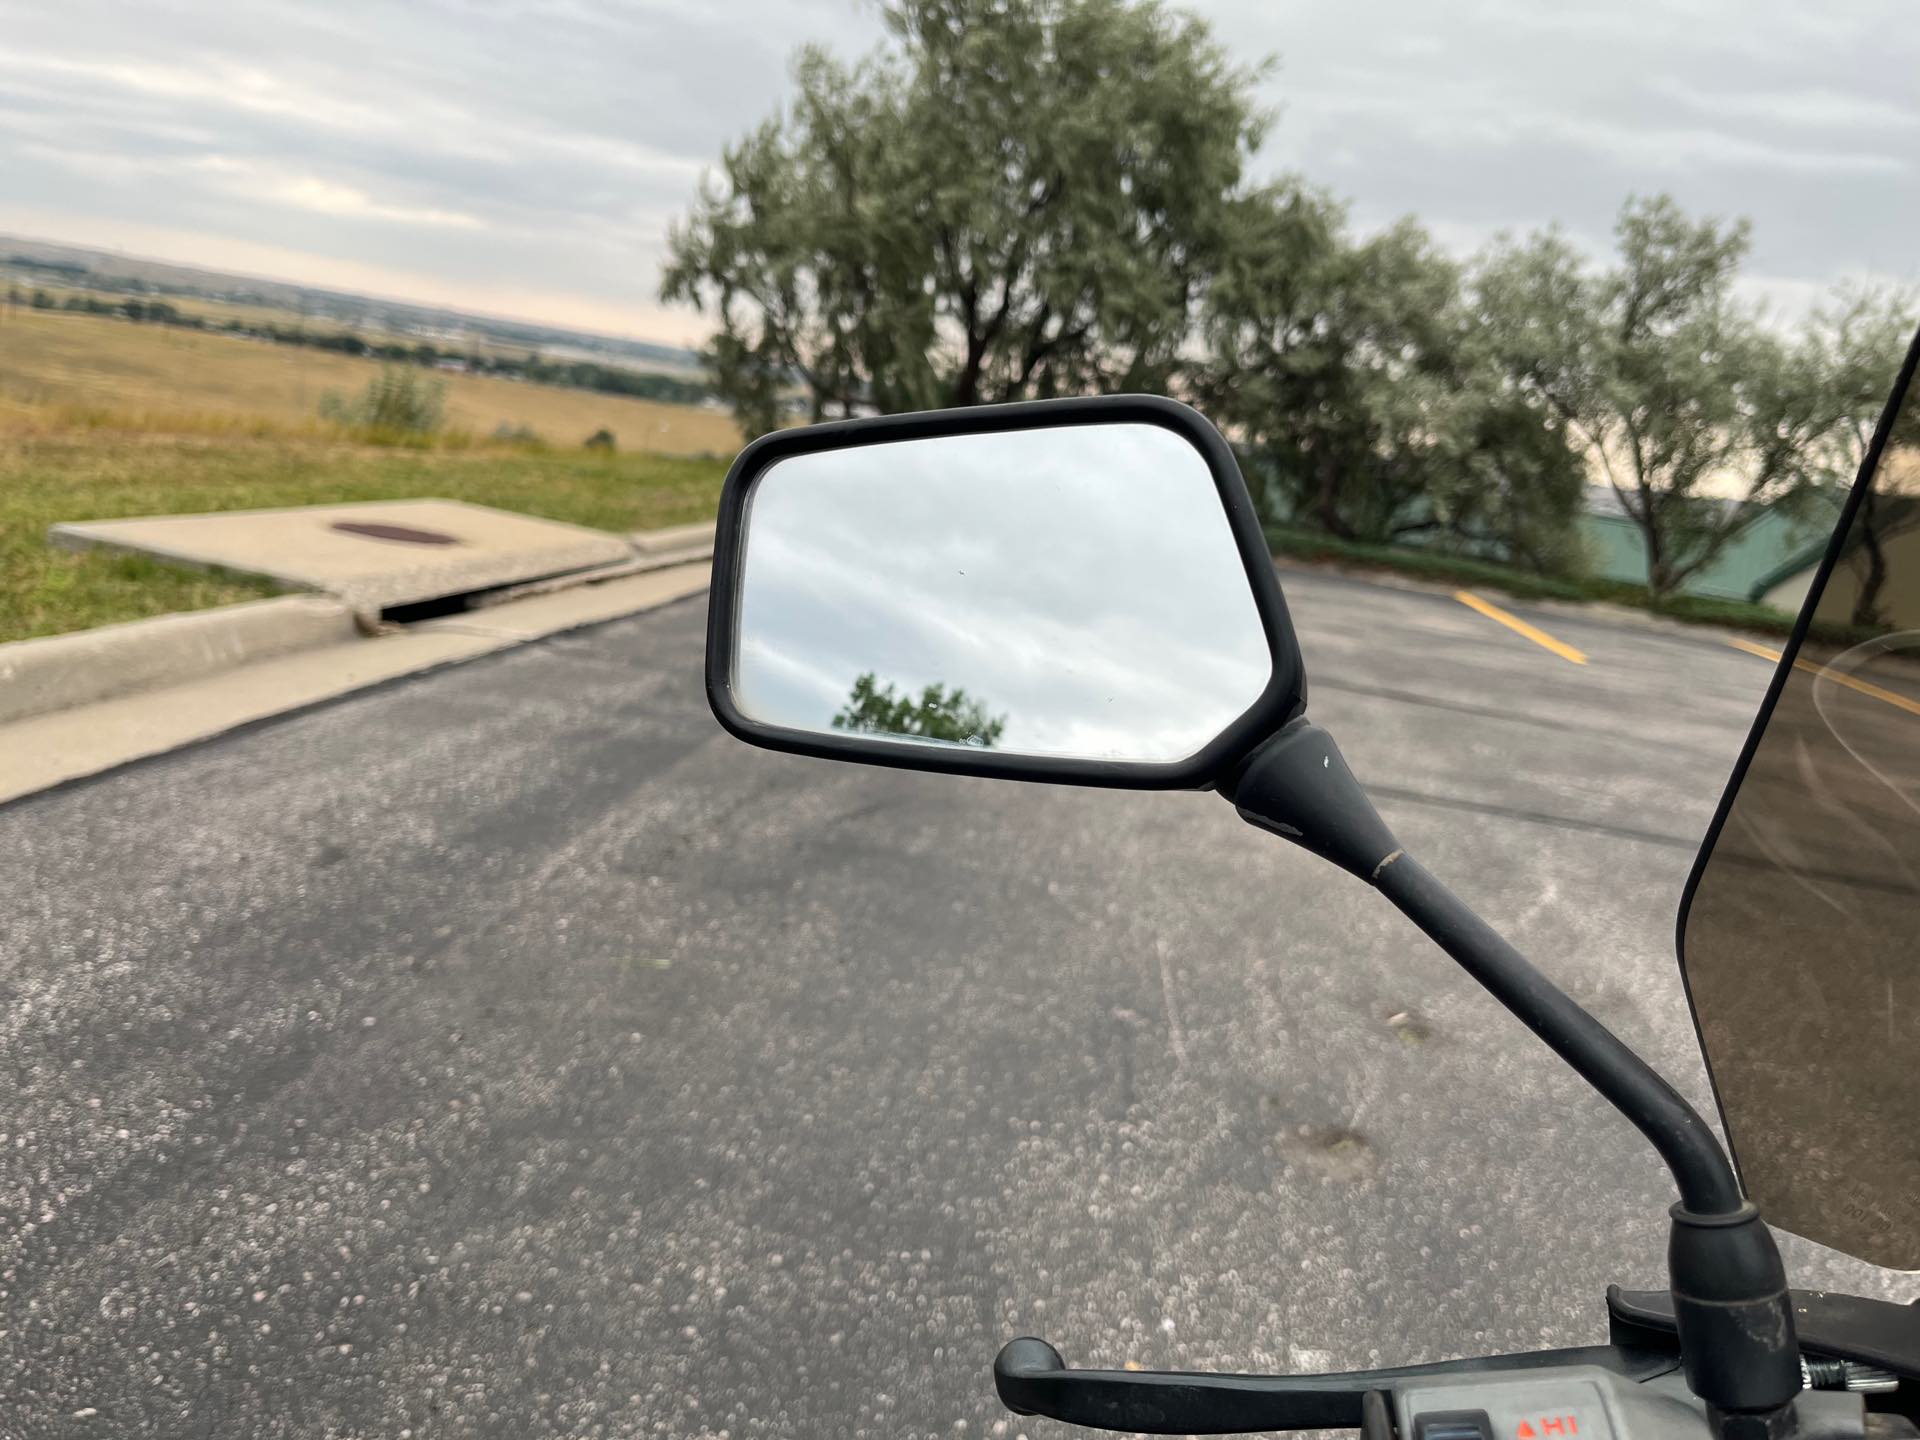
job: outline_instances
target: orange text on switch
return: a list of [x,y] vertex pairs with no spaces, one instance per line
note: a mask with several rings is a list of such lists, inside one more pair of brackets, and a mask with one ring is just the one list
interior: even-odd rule
[[1577,1436],[1579,1432],[1576,1417],[1570,1413],[1565,1415],[1540,1417],[1537,1423],[1526,1420],[1521,1421],[1515,1433],[1515,1440],[1562,1440],[1566,1437]]

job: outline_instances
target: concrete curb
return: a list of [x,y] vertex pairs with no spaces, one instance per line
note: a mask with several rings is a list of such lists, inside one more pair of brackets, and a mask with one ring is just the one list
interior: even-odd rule
[[[0,645],[0,725],[148,690],[201,680],[259,661],[362,638],[380,628],[370,615],[363,617],[344,601],[323,595],[301,593]],[[631,558],[493,589],[479,603],[488,607],[707,560],[712,553],[713,522],[607,537],[628,544]],[[54,526],[55,544],[75,543]]]
[[198,612],[184,612],[62,635],[0,644],[0,723],[6,723],[157,687],[195,680],[253,662],[354,639],[360,634],[350,607],[324,596],[298,595],[251,601]]
[[715,538],[716,523],[712,520],[651,531],[631,532],[626,537],[630,545],[638,552],[645,555],[698,551],[710,556]]
[[704,592],[709,579],[706,563],[690,563],[530,597],[510,605],[423,622],[387,634],[280,655],[212,674],[0,725],[0,804],[203,741],[243,726],[301,710],[404,677],[421,674],[570,630],[631,615]]

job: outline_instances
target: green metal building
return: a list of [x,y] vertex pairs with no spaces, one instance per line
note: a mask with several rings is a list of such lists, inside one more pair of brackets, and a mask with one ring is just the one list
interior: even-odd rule
[[[1755,508],[1717,557],[1682,584],[1682,594],[1751,601],[1786,567],[1813,547],[1821,546],[1836,517],[1826,506],[1820,504],[1796,519],[1775,508]],[[1642,531],[1626,516],[1610,486],[1592,486],[1578,527],[1593,576],[1644,586],[1648,576]]]

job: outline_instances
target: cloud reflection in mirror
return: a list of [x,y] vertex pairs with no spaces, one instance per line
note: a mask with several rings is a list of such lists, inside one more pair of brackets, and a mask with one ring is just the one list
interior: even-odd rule
[[1257,699],[1273,671],[1268,641],[1205,458],[1177,433],[1152,424],[1126,423],[950,436],[803,454],[776,462],[755,484],[747,514],[735,687],[742,712],[765,722],[806,731],[850,730],[912,744],[956,744],[1041,756],[1171,763],[1197,752]]

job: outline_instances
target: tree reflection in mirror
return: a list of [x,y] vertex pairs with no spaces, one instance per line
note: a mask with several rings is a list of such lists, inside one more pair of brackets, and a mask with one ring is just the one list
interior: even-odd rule
[[[1696,875],[1683,917],[1682,960],[1706,1055],[1744,1183],[1771,1222],[1828,1245],[1898,1269],[1920,1268],[1920,1013],[1920,571],[1920,410],[1909,392],[1897,409],[1880,462],[1859,493],[1831,570],[1813,601],[1810,626]],[[1770,598],[1791,600],[1794,577],[1786,577]],[[1809,562],[1797,582],[1804,590],[1818,566]]]
[[937,682],[924,687],[918,700],[897,693],[892,685],[881,686],[871,671],[857,677],[845,708],[833,715],[833,728],[850,732],[933,740],[990,749],[1005,731],[1006,717],[993,717],[985,704],[958,687],[949,690]]

